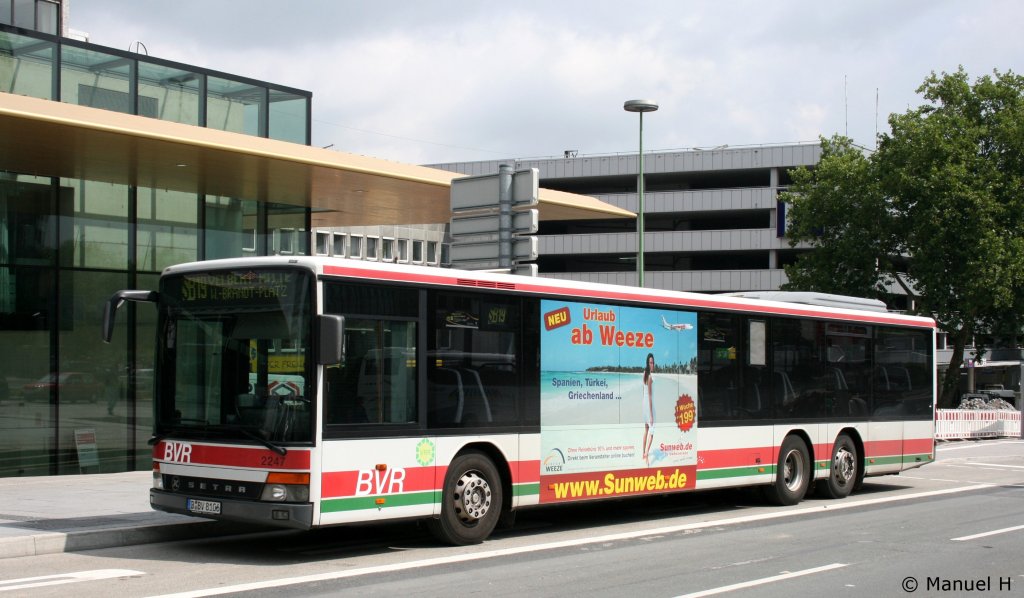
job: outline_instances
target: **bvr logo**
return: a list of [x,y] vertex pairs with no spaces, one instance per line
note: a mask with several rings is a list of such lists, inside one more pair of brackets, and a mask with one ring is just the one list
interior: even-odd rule
[[185,463],[191,463],[192,445],[186,442],[167,441],[165,444],[164,461],[173,461]]
[[404,491],[404,483],[406,472],[402,467],[394,469],[386,469],[382,471],[374,470],[359,470],[355,495],[360,496],[400,493]]

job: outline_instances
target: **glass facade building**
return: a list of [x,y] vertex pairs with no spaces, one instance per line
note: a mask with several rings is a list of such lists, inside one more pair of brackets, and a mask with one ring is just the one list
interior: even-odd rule
[[[309,253],[310,208],[275,202],[273,197],[233,197],[175,190],[156,179],[146,186],[0,170],[0,477],[125,471],[150,468],[151,392],[155,314],[150,306],[129,306],[110,345],[99,341],[101,304],[116,290],[127,288],[155,289],[159,272],[168,265],[185,261],[281,253]],[[311,93],[56,36],[58,5],[45,1],[0,0],[0,103],[7,93],[307,145],[310,140]],[[4,139],[0,142],[16,149],[18,139]]]

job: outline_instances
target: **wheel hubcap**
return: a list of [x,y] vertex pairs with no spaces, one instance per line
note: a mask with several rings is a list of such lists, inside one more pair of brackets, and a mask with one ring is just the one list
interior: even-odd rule
[[794,450],[788,453],[784,462],[784,482],[787,488],[791,491],[795,491],[801,487],[803,476],[803,470],[802,463],[799,452]]
[[835,479],[840,485],[844,485],[853,480],[856,469],[854,457],[853,453],[844,447],[835,452],[833,459],[833,468]]
[[475,522],[486,515],[491,505],[491,490],[488,482],[475,471],[465,472],[456,485],[454,501],[456,513],[463,522]]

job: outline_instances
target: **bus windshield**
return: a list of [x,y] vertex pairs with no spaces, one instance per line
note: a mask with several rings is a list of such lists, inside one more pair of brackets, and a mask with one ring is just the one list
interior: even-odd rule
[[164,277],[159,294],[164,302],[159,326],[158,381],[155,431],[158,436],[170,433],[183,437],[256,441],[273,447],[275,443],[307,443],[312,441],[312,365],[310,345],[311,333],[311,274],[295,269],[243,269],[189,273]]

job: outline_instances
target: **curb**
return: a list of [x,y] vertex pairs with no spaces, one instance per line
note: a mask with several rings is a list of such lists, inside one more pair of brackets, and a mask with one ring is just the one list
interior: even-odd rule
[[214,521],[200,520],[195,522],[163,523],[126,527],[68,532],[43,532],[28,535],[0,538],[0,559],[52,554],[185,540],[214,536],[219,537],[261,532],[266,529]]

